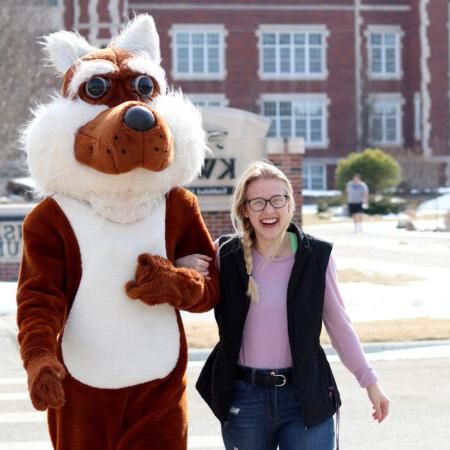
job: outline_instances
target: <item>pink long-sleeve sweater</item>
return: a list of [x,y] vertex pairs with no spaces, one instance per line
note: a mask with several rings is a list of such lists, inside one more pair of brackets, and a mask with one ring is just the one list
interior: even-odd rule
[[[239,358],[239,364],[249,367],[258,368],[284,368],[292,366],[292,358],[289,343],[287,320],[287,287],[294,261],[294,254],[275,258],[267,261],[265,257],[253,249],[253,275],[258,284],[259,296],[259,303],[251,303],[245,323]],[[377,375],[368,362],[365,356],[347,313],[338,287],[336,275],[336,265],[331,254],[327,269],[323,316],[323,320],[332,344],[342,362],[356,378],[361,387],[366,387],[377,382]]]

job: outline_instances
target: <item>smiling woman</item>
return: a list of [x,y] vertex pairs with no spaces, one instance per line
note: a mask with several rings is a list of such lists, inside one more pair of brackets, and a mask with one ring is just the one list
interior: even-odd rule
[[[220,267],[220,299],[215,311],[220,338],[202,370],[196,387],[222,424],[222,434],[226,449],[288,450],[309,449],[331,450],[334,446],[334,437],[333,416],[339,412],[340,396],[332,371],[319,342],[323,322],[342,361],[367,391],[374,410],[373,419],[381,422],[388,415],[389,401],[377,383],[377,376],[368,363],[345,310],[336,281],[336,268],[331,253],[332,245],[305,234],[292,221],[295,203],[291,184],[283,172],[268,162],[258,161],[249,165],[237,182],[230,212],[236,234],[219,238],[217,262]],[[199,254],[181,258],[178,264],[208,272],[208,261]]]

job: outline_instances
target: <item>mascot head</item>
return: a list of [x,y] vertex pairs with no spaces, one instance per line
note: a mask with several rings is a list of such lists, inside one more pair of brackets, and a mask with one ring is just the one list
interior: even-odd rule
[[140,14],[124,28],[119,36],[103,49],[97,49],[76,33],[61,31],[45,37],[44,44],[48,59],[56,70],[64,77],[61,93],[55,96],[50,103],[39,106],[34,112],[34,117],[25,130],[22,138],[31,174],[43,195],[58,193],[88,202],[98,213],[112,220],[121,222],[134,221],[144,216],[154,202],[172,188],[190,183],[199,173],[204,160],[206,143],[199,110],[180,93],[168,90],[164,71],[160,64],[159,39],[152,16]]

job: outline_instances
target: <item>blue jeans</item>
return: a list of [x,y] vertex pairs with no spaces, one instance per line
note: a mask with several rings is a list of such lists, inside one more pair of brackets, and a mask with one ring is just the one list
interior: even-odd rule
[[[229,420],[222,425],[222,434],[226,450],[276,450],[279,445],[279,450],[334,450],[334,423],[332,417],[311,428],[305,429],[300,404],[293,384],[288,384],[282,387],[270,387],[254,385],[240,380],[235,382],[233,399],[230,410]],[[277,373],[283,373],[282,369]]]

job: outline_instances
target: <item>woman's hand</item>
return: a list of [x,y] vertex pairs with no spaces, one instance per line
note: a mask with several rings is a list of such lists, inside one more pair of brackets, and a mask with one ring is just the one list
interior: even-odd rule
[[387,416],[389,412],[389,400],[386,395],[380,387],[376,383],[367,387],[367,393],[370,400],[373,406],[373,411],[372,415],[373,419],[381,423]]
[[198,254],[191,254],[193,255],[188,255],[184,257],[178,258],[175,262],[176,267],[181,267],[195,270],[205,277],[209,276],[209,263],[212,258],[206,255]]

